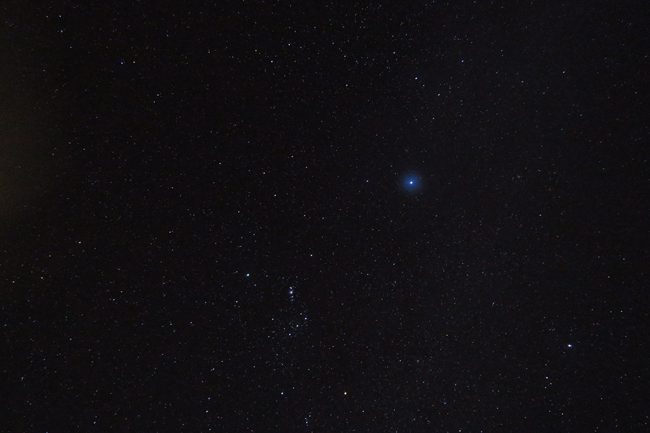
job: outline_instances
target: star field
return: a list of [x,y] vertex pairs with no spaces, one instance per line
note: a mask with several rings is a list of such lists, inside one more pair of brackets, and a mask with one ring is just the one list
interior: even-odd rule
[[146,2],[8,1],[0,3],[0,325],[4,350],[0,360],[0,432],[426,433],[553,432],[634,433],[649,432],[648,387],[648,139],[648,5],[642,1],[512,2],[489,1],[345,2],[236,1]]

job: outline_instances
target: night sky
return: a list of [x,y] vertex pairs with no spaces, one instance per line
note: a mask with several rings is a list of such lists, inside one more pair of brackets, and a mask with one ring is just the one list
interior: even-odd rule
[[650,432],[649,246],[650,194],[648,97],[650,8],[646,1],[322,1],[1,1],[0,10],[0,432],[438,433]]

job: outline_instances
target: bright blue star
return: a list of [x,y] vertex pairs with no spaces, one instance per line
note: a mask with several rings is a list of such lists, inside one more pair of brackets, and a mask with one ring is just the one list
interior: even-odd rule
[[404,176],[402,184],[404,189],[409,192],[415,192],[421,189],[421,181],[420,177],[414,174],[409,174]]

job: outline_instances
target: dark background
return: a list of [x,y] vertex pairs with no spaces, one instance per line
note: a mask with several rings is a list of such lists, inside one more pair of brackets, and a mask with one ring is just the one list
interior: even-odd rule
[[[3,0],[0,7],[0,432],[39,432],[646,432],[650,423],[648,404],[648,137],[648,7],[646,1],[308,2],[248,1],[35,2]],[[418,191],[408,192],[401,183],[407,173],[422,179]]]

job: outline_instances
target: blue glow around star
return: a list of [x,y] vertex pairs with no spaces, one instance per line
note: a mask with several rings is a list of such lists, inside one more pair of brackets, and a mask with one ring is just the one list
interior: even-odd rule
[[404,177],[402,183],[404,189],[409,192],[415,192],[420,190],[422,182],[419,176],[413,174],[409,174]]

